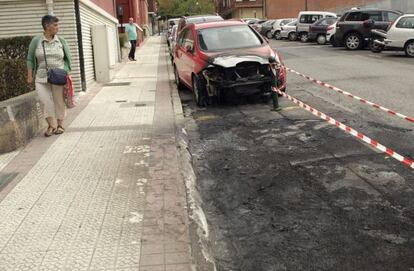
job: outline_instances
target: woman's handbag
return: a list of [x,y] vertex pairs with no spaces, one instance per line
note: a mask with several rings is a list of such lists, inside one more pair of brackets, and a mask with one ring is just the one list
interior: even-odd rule
[[66,85],[67,81],[67,73],[64,69],[56,68],[49,69],[47,64],[46,53],[44,45],[44,41],[42,41],[42,45],[44,54],[45,61],[47,73],[47,79],[48,83],[56,85],[62,85],[60,86]]

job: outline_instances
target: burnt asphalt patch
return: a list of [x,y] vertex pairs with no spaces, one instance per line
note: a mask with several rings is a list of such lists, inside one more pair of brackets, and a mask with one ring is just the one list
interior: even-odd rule
[[[282,100],[282,104],[288,108],[279,114],[269,112],[270,106],[253,104],[214,106],[201,110],[196,108],[186,92],[181,92],[187,121],[187,131],[197,179],[197,187],[203,200],[203,207],[210,229],[210,251],[216,262],[218,270],[409,270],[414,267],[414,199],[412,171],[376,152],[335,128]],[[370,126],[331,105],[323,104],[325,112],[333,113],[343,121],[358,127],[366,128]],[[396,130],[393,135],[403,136],[406,130]],[[381,130],[374,127],[369,131],[375,134]],[[307,97],[307,102],[314,97]]]

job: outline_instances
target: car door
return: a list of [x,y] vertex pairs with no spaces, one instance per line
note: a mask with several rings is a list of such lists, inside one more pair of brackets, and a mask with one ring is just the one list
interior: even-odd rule
[[185,50],[184,47],[184,40],[186,35],[189,30],[190,29],[183,29],[178,35],[175,49],[174,50],[174,63],[178,73],[181,80],[184,80],[183,76],[184,74],[184,68],[183,59],[184,61],[183,55]]
[[191,74],[194,67],[194,52],[195,54],[194,45],[194,37],[193,32],[191,28],[188,28],[186,32],[183,37],[183,42],[181,48],[181,56],[180,54],[181,61],[182,67],[181,65],[181,70],[182,72],[181,77],[184,83],[191,87],[192,83]]

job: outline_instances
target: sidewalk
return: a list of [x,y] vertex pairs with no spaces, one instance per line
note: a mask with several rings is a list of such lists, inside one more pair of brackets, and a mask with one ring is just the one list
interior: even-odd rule
[[17,177],[0,194],[0,270],[138,270],[142,271],[169,270],[192,270],[185,188],[179,170],[175,138],[175,122],[166,66],[165,49],[160,37],[151,37],[137,52],[137,62],[127,62],[118,73],[115,80],[101,89],[91,100],[67,128],[63,135],[48,138],[40,137],[34,140],[6,166],[0,172],[4,175]]

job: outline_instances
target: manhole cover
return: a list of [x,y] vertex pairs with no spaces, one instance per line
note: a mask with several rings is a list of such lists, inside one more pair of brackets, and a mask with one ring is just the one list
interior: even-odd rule
[[103,86],[127,86],[131,84],[130,82],[114,82],[112,83],[108,83]]

